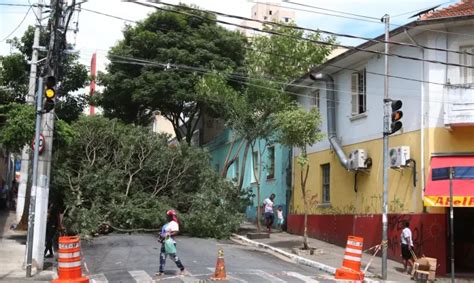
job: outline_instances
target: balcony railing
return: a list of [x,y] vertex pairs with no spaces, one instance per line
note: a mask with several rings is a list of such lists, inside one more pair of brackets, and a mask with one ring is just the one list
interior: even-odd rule
[[452,127],[459,126],[469,126],[474,125],[474,85],[450,85],[445,88],[446,92],[444,103],[444,121],[445,125]]

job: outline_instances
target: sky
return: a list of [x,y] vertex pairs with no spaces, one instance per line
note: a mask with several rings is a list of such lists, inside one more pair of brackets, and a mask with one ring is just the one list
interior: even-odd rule
[[[398,24],[405,24],[415,19],[408,19],[418,11],[441,4],[445,7],[458,1],[436,0],[293,0],[285,2],[276,0],[268,2],[279,2],[282,6],[296,9],[296,24],[302,27],[325,30],[368,37],[374,37],[383,33],[384,25],[378,19],[388,13],[391,17],[391,23]],[[89,66],[92,53],[97,52],[98,69],[103,71],[107,61],[105,57],[108,50],[122,38],[122,31],[126,22],[94,13],[83,9],[73,22],[78,22],[78,34],[69,33],[68,41],[75,44],[75,49],[80,52],[80,62]],[[35,3],[39,0],[0,0],[0,55],[7,55],[13,52],[5,40],[10,33],[14,31],[8,38],[21,37],[28,25],[35,25],[35,16],[31,10],[24,19],[29,7],[17,7],[7,6],[1,4],[24,4]],[[135,21],[144,19],[153,9],[119,0],[89,0],[81,7],[91,10],[109,14]],[[188,4],[194,4],[204,9],[235,15],[250,17],[252,7],[255,3],[250,0],[162,0],[166,2],[176,4],[180,2]],[[353,16],[335,17],[326,14],[334,13],[298,5],[293,3],[308,5],[371,17],[375,19],[354,20]],[[364,41],[339,37],[339,43],[350,45],[358,45]],[[222,18],[223,20],[238,23],[241,21]],[[235,28],[226,26],[231,29]]]

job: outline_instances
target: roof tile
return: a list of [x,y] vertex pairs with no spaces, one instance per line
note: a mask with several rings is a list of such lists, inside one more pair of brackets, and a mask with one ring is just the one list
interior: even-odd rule
[[451,5],[443,9],[430,12],[425,14],[420,17],[421,20],[426,20],[442,18],[455,17],[474,15],[474,0],[462,0],[461,2]]

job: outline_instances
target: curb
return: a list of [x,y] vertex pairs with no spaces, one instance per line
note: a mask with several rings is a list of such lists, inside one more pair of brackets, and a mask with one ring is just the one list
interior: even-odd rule
[[[248,244],[253,246],[271,251],[290,259],[296,263],[315,268],[319,270],[330,274],[334,276],[336,272],[336,268],[325,264],[308,259],[282,250],[271,246],[266,244],[251,240],[243,236],[235,234],[232,234],[232,238],[233,237]],[[380,282],[380,280],[377,280],[366,278],[365,277],[364,282]],[[368,276],[376,276],[368,272],[365,274]]]

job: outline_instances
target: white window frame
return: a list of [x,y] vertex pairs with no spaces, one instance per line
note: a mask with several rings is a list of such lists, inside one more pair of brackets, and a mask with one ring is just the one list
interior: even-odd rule
[[367,95],[366,91],[367,89],[366,84],[367,86],[366,79],[366,70],[365,68],[351,74],[351,106],[352,104],[351,112],[351,116],[355,116],[363,114],[367,112],[367,106],[366,108],[367,100]]
[[320,89],[316,89],[313,93],[312,102],[312,106],[316,106],[318,109],[319,111],[320,107]]
[[[460,72],[461,84],[474,84],[474,69],[471,68],[461,67]],[[462,54],[460,54],[460,64],[464,65],[473,66],[474,68],[474,55]],[[464,46],[460,46],[460,48],[459,48],[461,52],[465,52],[474,53],[474,45],[468,45]]]

